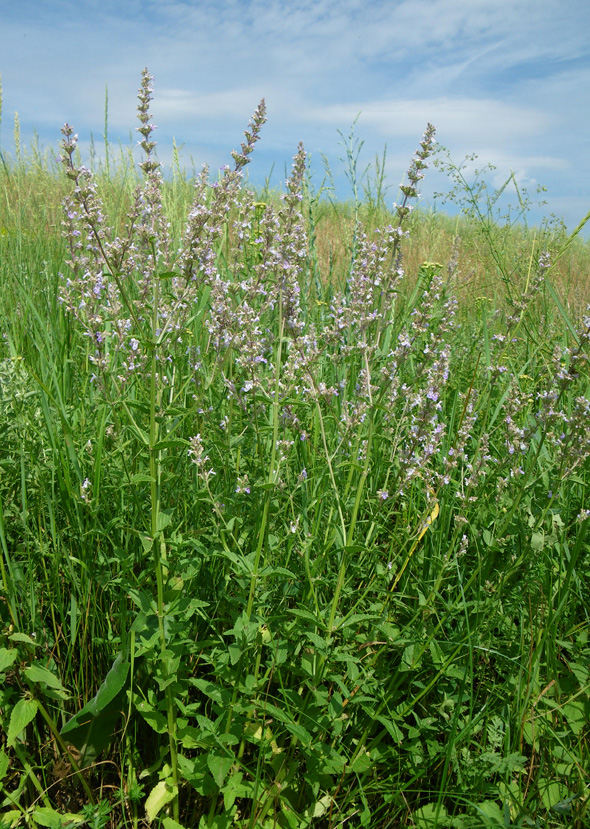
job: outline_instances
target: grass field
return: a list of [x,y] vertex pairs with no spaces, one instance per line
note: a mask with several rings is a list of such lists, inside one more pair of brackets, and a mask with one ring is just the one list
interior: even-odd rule
[[145,72],[139,96],[141,170],[123,156],[91,171],[81,166],[72,128],[64,128],[61,166],[34,150],[20,151],[0,169],[0,562],[0,818],[2,827],[266,827],[467,829],[588,826],[590,750],[589,357],[590,246],[555,221],[534,229],[495,215],[495,196],[464,181],[460,166],[448,169],[461,216],[412,211],[426,166],[437,153],[429,126],[408,169],[399,205],[387,206],[379,188],[346,205],[311,191],[301,146],[283,193],[249,190],[243,174],[265,119],[263,105],[254,114],[243,145],[217,179],[161,178],[152,140],[150,77]]

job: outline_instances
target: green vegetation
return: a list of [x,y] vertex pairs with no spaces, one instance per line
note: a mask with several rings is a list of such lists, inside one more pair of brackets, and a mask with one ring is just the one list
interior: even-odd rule
[[[350,205],[335,204],[310,190],[301,146],[283,196],[249,191],[242,176],[265,117],[261,103],[240,150],[216,181],[160,178],[149,117],[150,79],[145,71],[138,100],[144,158],[138,174],[125,156],[93,174],[79,165],[74,131],[65,127],[61,165],[23,150],[0,170],[0,554],[0,818],[2,827],[268,827],[468,829],[587,826],[590,743],[589,370],[589,246],[554,223],[530,230],[494,215],[495,196],[463,180],[461,167],[448,167],[463,215],[409,212],[435,139],[428,127],[408,172],[400,205],[387,212],[378,163],[371,191]],[[346,154],[353,179],[357,146],[351,138]]]

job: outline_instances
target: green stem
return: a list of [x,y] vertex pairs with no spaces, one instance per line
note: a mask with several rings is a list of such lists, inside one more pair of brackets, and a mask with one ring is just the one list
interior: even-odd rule
[[[345,538],[345,543],[348,548],[352,543],[360,505],[369,469],[374,420],[374,410],[371,392],[371,379],[366,350],[365,352],[365,361],[370,404],[369,427],[363,468],[357,489],[354,506]],[[332,603],[328,625],[327,638],[331,636],[342,590],[344,585],[347,560],[346,550],[343,552],[338,579]]]
[[[159,284],[157,273],[154,273],[155,280],[152,321],[150,388],[149,460],[150,469],[151,521],[151,537],[153,541],[154,559],[157,593],[157,612],[160,644],[161,668],[166,684],[165,697],[172,778],[176,793],[173,803],[174,820],[179,821],[178,783],[178,763],[176,717],[174,701],[170,679],[170,657],[167,647],[164,620],[165,615],[164,596],[164,569],[167,573],[167,555],[163,529],[159,527],[161,499],[161,450],[156,448],[160,438],[160,428],[156,418],[156,412],[161,401],[157,389],[157,354],[158,338],[156,333],[158,326]],[[154,263],[156,260],[156,253],[153,249]]]
[[250,619],[253,608],[255,594],[266,533],[272,493],[272,487],[275,482],[276,460],[276,453],[278,441],[279,423],[279,403],[280,377],[282,358],[282,349],[284,329],[284,321],[281,302],[279,306],[279,333],[275,372],[275,381],[274,396],[272,408],[273,416],[273,432],[270,463],[267,481],[268,486],[264,506],[263,514],[258,535],[258,540],[250,586],[246,615]]
[[[25,752],[16,742],[12,747],[22,766],[38,793],[42,802],[44,803],[45,807],[52,808],[52,805],[47,793],[46,789],[42,786],[26,756]],[[6,799],[2,805],[12,804],[15,808],[20,810],[22,815],[26,810],[17,801],[12,799],[13,795],[11,793],[7,793],[4,787],[2,787],[2,794],[6,794]]]
[[63,753],[67,756],[76,777],[81,784],[91,804],[95,806],[96,802],[90,787],[83,775],[80,768],[63,739],[50,715],[40,700],[36,699],[37,707],[43,718],[47,724],[53,736],[59,745]]

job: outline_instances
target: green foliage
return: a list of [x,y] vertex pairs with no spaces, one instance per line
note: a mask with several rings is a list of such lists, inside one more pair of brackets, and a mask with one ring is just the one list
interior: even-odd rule
[[[444,219],[412,215],[405,241],[406,213],[390,215],[378,234],[372,231],[384,212],[382,167],[376,166],[377,195],[362,204],[354,132],[343,144],[355,190],[353,227],[343,206],[327,206],[309,191],[297,160],[286,199],[258,201],[229,171],[213,186],[202,181],[186,238],[187,190],[178,174],[170,185],[158,180],[150,148],[143,183],[110,153],[108,177],[98,170],[95,195],[103,199],[104,237],[81,224],[89,257],[130,320],[119,349],[108,325],[105,351],[97,350],[90,319],[69,305],[64,279],[76,276],[76,258],[58,238],[49,206],[68,192],[61,172],[15,164],[0,180],[10,211],[0,230],[0,304],[6,329],[0,363],[0,529],[2,597],[0,601],[0,814],[3,825],[116,827],[149,821],[166,829],[232,827],[483,827],[584,826],[588,816],[590,686],[588,508],[588,319],[568,303],[556,269],[576,247],[561,235],[542,231],[543,246],[493,213],[494,201],[456,176],[470,207],[460,247],[451,252]],[[161,246],[125,217],[144,198],[171,218]],[[476,302],[459,278],[473,265],[474,250],[495,289]],[[324,240],[339,236],[340,260],[325,256]],[[130,348],[144,357],[141,371],[129,372]],[[234,160],[239,172],[249,151],[248,140]],[[41,182],[49,198],[26,200]],[[216,270],[208,282],[199,261]],[[168,324],[182,307],[182,326]],[[412,254],[412,237],[424,239]]]

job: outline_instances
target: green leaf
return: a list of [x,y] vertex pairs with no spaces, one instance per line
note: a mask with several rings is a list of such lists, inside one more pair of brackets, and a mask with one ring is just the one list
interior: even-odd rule
[[8,637],[10,641],[23,643],[28,644],[34,647],[38,647],[38,643],[28,635],[23,633],[16,632]]
[[542,802],[546,809],[550,809],[566,800],[569,794],[566,785],[558,781],[553,781],[547,782],[541,779],[539,786],[541,792]]
[[230,703],[231,695],[228,691],[221,688],[216,684],[200,678],[192,678],[188,681],[212,699],[224,706],[226,706]]
[[44,684],[51,688],[55,689],[67,695],[67,692],[59,679],[47,669],[38,665],[32,665],[25,669],[24,673],[27,679],[32,683]]
[[173,785],[167,780],[162,780],[153,788],[148,797],[145,804],[146,814],[148,821],[153,821],[163,807],[173,800],[176,796],[178,792],[178,787]]
[[223,790],[224,806],[226,812],[229,812],[232,808],[237,798],[242,797],[248,793],[248,786],[242,785],[243,775],[241,772],[234,772],[229,778]]
[[[115,660],[105,679],[102,683],[95,696],[73,719],[79,718],[84,716],[88,713],[96,718],[122,690],[125,686],[130,667],[129,662],[123,659],[122,654],[119,654]],[[62,730],[62,734],[67,731],[67,725]]]
[[166,439],[155,444],[152,448],[154,451],[158,451],[166,449],[180,448],[184,449],[190,446],[190,443],[186,440],[179,438],[169,438],[171,439]]
[[219,789],[215,784],[206,764],[206,756],[202,754],[192,759],[188,759],[184,755],[178,754],[178,765],[179,771],[183,778],[201,795],[207,797],[213,796],[219,794]]
[[51,829],[62,829],[64,824],[59,813],[50,807],[37,807],[33,813],[33,820],[37,825]]
[[157,531],[162,532],[165,528],[169,526],[172,520],[172,510],[167,510],[165,511],[159,511],[157,519]]
[[287,612],[295,617],[303,619],[307,621],[311,622],[319,627],[326,627],[322,622],[322,620],[309,611],[302,609],[288,609]]
[[555,804],[551,806],[551,809],[561,815],[565,815],[570,813],[572,809],[572,805],[576,800],[580,798],[580,795],[572,795],[566,799]]
[[30,699],[21,699],[16,704],[13,709],[11,714],[7,737],[7,745],[10,747],[14,745],[18,736],[35,717],[38,709],[37,701]]
[[303,635],[314,645],[318,652],[323,653],[327,652],[328,644],[325,639],[324,639],[315,633],[311,631],[303,631]]
[[164,829],[186,829],[183,826],[171,818],[166,816],[163,820]]
[[416,811],[412,816],[416,826],[419,829],[435,829],[438,827],[446,825],[447,812],[443,804],[439,806],[435,803],[429,803]]
[[66,826],[69,827],[86,824],[86,819],[83,814],[63,813],[59,813],[50,807],[37,807],[34,811],[32,816],[35,824],[50,829],[62,829]]
[[204,743],[204,738],[201,730],[192,726],[186,725],[188,726],[179,726],[177,730],[177,737],[179,744],[181,744],[183,748],[193,749],[202,746]]
[[296,575],[290,570],[284,567],[278,566],[270,566],[270,565],[262,568],[260,572],[260,577],[269,577],[275,575],[283,575],[291,579],[297,579]]
[[202,815],[199,825],[199,829],[231,829],[232,824],[234,823],[233,818],[229,815],[221,815],[221,814],[209,819]]
[[17,651],[13,649],[0,648],[0,673],[4,672],[13,664],[17,657]]
[[9,759],[7,754],[5,752],[3,747],[0,751],[0,782],[4,778],[8,769],[9,765]]
[[356,774],[362,774],[372,767],[373,764],[369,754],[366,751],[359,754],[350,764],[350,770]]
[[280,708],[270,703],[266,703],[265,710],[279,721],[283,723],[286,729],[294,736],[305,746],[310,746],[312,741],[310,733],[302,726],[294,721],[287,711],[284,711]]
[[[408,671],[413,670],[418,666],[420,657],[419,648],[413,643],[405,647],[402,657],[402,663],[400,667],[400,671]],[[417,653],[415,657],[415,649]]]
[[210,754],[207,757],[207,765],[216,783],[221,790],[226,777],[230,770],[234,762],[234,758],[224,755]]
[[352,625],[356,625],[360,622],[372,620],[378,618],[375,614],[367,613],[354,613],[347,617],[346,617],[336,625],[334,629],[337,630],[344,629]]
[[126,684],[130,664],[119,654],[96,694],[78,713],[65,724],[61,731],[61,735],[67,735],[68,741],[83,753],[83,765],[89,765],[109,745],[121,718],[121,696]]
[[140,532],[140,538],[143,549],[145,553],[149,553],[153,547],[154,539]]
[[564,705],[563,712],[568,724],[574,735],[578,736],[588,723],[588,716],[590,712],[588,704],[581,700],[572,700]]
[[504,825],[504,820],[501,808],[496,802],[489,800],[476,805],[476,809],[484,818],[484,825],[487,827],[494,827],[494,829],[503,829]]
[[311,807],[306,810],[306,815],[311,818],[318,818],[323,816],[334,802],[332,797],[327,794],[322,797]]
[[155,481],[153,477],[148,474],[142,473],[135,473],[130,477],[130,481],[132,484],[145,483],[151,483]]
[[154,707],[146,700],[143,700],[136,703],[136,708],[144,719],[152,729],[158,733],[162,734],[166,732],[168,728],[167,720],[163,713]]
[[383,724],[390,736],[400,745],[403,741],[404,737],[403,733],[392,719],[390,719],[385,716],[381,715],[376,715],[375,720]]

